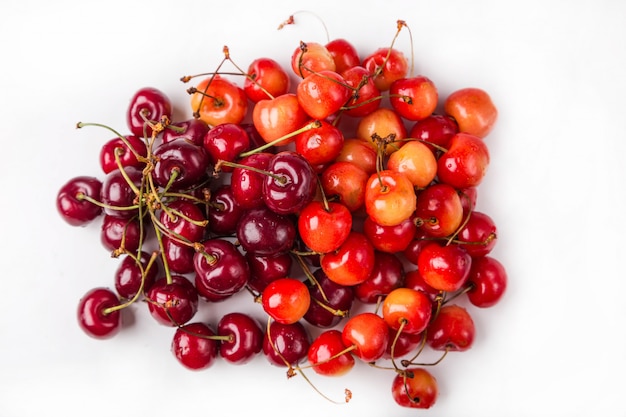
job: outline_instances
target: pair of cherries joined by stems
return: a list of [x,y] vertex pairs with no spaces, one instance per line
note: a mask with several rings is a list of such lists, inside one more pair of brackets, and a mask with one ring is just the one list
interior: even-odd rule
[[[355,47],[343,38],[325,43],[301,42],[294,50],[287,69],[272,58],[256,58],[245,71],[235,64],[225,46],[224,58],[214,72],[181,78],[184,83],[203,76],[197,86],[189,88],[192,116],[188,120],[172,121],[173,107],[168,96],[156,88],[142,88],[132,97],[126,113],[127,135],[103,125],[79,122],[78,127],[98,125],[115,136],[101,147],[100,162],[104,177],[76,176],[61,187],[56,200],[59,213],[72,226],[84,226],[101,217],[101,242],[120,263],[114,278],[114,288],[92,288],[79,302],[78,323],[88,335],[106,340],[123,328],[121,311],[141,299],[156,322],[175,328],[171,349],[181,364],[192,370],[208,369],[218,356],[234,364],[245,364],[262,352],[271,364],[287,368],[290,377],[311,368],[318,375],[339,376],[350,372],[357,360],[394,373],[391,389],[394,400],[403,407],[430,408],[438,397],[437,381],[428,368],[439,363],[450,351],[465,351],[473,345],[476,327],[467,308],[451,301],[465,299],[474,307],[485,308],[497,304],[506,290],[507,276],[503,265],[490,254],[497,240],[496,225],[489,215],[476,210],[477,188],[486,174],[490,156],[484,140],[496,123],[497,111],[486,91],[475,88],[458,89],[441,102],[436,86],[428,77],[411,75],[412,65],[393,43],[361,59]],[[201,303],[220,303],[245,290],[265,314],[266,323],[248,313],[227,313],[214,326],[194,319]],[[427,348],[443,354],[434,363],[420,363],[417,357]],[[237,70],[229,73],[222,67],[230,62]],[[399,21],[395,39],[407,23]]]

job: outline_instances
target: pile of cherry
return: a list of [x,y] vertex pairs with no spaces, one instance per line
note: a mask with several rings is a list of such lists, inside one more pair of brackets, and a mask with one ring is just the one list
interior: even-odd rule
[[[122,133],[101,124],[79,123],[77,127],[98,126],[111,134],[99,153],[103,177],[77,176],[62,186],[57,197],[58,212],[72,226],[83,226],[99,218],[102,243],[120,263],[111,285],[89,290],[78,304],[78,324],[90,337],[107,339],[123,328],[121,310],[139,301],[159,324],[173,327],[171,350],[181,365],[193,370],[206,369],[219,357],[233,364],[244,364],[260,353],[291,376],[310,370],[320,375],[339,376],[349,372],[358,361],[390,372],[391,395],[401,406],[427,408],[435,404],[439,387],[431,369],[450,352],[470,349],[476,332],[468,307],[488,308],[500,301],[508,280],[503,265],[490,254],[497,240],[495,221],[476,209],[477,188],[488,170],[489,152],[484,140],[496,122],[497,110],[485,90],[464,87],[442,99],[430,78],[413,75],[409,59],[391,43],[361,59],[355,47],[343,38],[326,43],[302,42],[293,50],[290,69],[267,57],[254,60],[245,71],[235,64],[226,47],[221,64],[212,73],[183,77],[184,83],[202,79],[188,90],[192,113],[187,120],[172,120],[172,101],[156,88],[140,88],[132,98],[126,113],[128,130]],[[194,319],[200,303],[223,303],[239,292],[249,292],[250,300],[259,306],[259,315],[228,313],[211,324]],[[422,352],[440,352],[440,358],[424,364]],[[230,63],[237,71],[223,70]]]

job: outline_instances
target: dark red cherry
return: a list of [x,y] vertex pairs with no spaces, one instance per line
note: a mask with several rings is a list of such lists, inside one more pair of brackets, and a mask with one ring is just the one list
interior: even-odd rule
[[154,282],[159,271],[159,266],[157,262],[152,262],[148,270],[148,266],[151,256],[147,252],[141,251],[138,257],[128,255],[124,256],[115,272],[114,281],[116,290],[120,297],[127,299],[132,299],[140,291],[147,292]]
[[270,363],[277,366],[285,367],[299,363],[306,358],[311,341],[309,333],[301,322],[297,322],[290,324],[283,324],[274,321],[270,325],[268,330],[264,334],[262,351]]
[[279,214],[265,207],[245,212],[242,216],[237,227],[236,235],[240,244],[245,251],[253,253],[257,255],[273,255],[288,251],[293,247],[296,237],[296,227],[293,218]]
[[210,165],[210,161],[205,149],[185,139],[177,139],[172,141],[160,144],[154,151],[154,155],[156,161],[152,175],[156,184],[162,187],[169,186],[171,190],[179,190],[198,184],[206,178]]
[[220,341],[213,337],[217,334],[208,325],[198,322],[185,324],[177,329],[172,340],[171,349],[174,356],[185,368],[196,371],[208,368],[214,363],[218,355]]
[[[263,184],[267,175],[241,167],[233,168],[230,181],[234,198],[240,207],[247,209],[259,208],[264,206],[263,195]],[[273,156],[273,154],[266,152],[261,152],[249,155],[242,158],[238,161],[240,165],[261,170],[266,171]]]
[[293,259],[289,253],[285,252],[274,255],[256,255],[250,252],[246,252],[245,256],[250,268],[250,278],[248,285],[251,289],[261,293],[269,283],[275,280],[286,277],[290,274],[292,267]]
[[379,251],[375,251],[375,261],[373,269],[367,280],[355,286],[354,290],[355,298],[364,303],[371,304],[378,302],[394,289],[401,287],[404,282],[404,268],[401,260],[394,254]]
[[497,241],[497,229],[495,223],[491,217],[485,213],[477,211],[472,211],[469,215],[469,217],[462,227],[457,236],[458,241],[463,242],[469,255],[473,257],[480,257],[488,255],[491,252]]
[[84,195],[98,202],[101,197],[102,182],[97,177],[83,176],[79,176],[71,179],[61,187],[57,195],[56,202],[57,209],[62,218],[69,224],[73,226],[85,226],[102,214],[102,208],[98,205],[84,199],[79,196]]
[[315,194],[317,183],[315,172],[311,166],[305,158],[294,152],[290,151],[283,151],[276,154],[270,161],[267,169],[272,175],[265,178],[263,185],[263,198],[266,206],[276,213],[283,214],[290,214],[297,213],[312,200]]
[[106,174],[120,168],[120,166],[132,166],[141,170],[145,165],[145,161],[140,161],[137,156],[146,158],[147,152],[146,143],[139,137],[132,135],[126,135],[123,140],[119,137],[115,137],[104,144],[101,149],[99,159],[102,170]]
[[[231,123],[225,123],[214,126],[206,133],[203,140],[203,146],[210,158],[212,164],[216,164],[219,160],[234,162],[239,156],[239,154],[247,150],[250,145],[250,140],[247,132],[244,128],[237,124]],[[233,168],[226,166],[222,166],[221,170],[225,172],[231,172]]]
[[190,200],[186,199],[177,199],[164,204],[159,217],[161,223],[172,236],[172,240],[185,240],[192,243],[200,241],[204,237],[206,220],[202,211],[199,207]]
[[150,137],[152,134],[152,130],[145,120],[153,122],[160,122],[163,116],[171,120],[172,112],[172,105],[170,100],[165,93],[155,88],[149,87],[145,87],[137,91],[131,99],[126,113],[127,125],[133,135],[140,137]]
[[317,269],[313,274],[318,283],[306,282],[310,293],[311,302],[308,310],[304,317],[305,321],[319,328],[328,328],[337,325],[349,312],[352,307],[355,297],[353,287],[341,285],[334,282],[329,279],[322,269]]
[[262,350],[264,333],[258,321],[245,313],[232,312],[225,315],[220,319],[217,325],[217,334],[221,336],[230,336],[232,340],[223,340],[220,344],[220,356],[230,363],[238,365],[244,364],[249,362]]
[[168,266],[171,271],[178,274],[188,274],[194,272],[193,261],[195,253],[194,248],[183,243],[171,239],[164,235],[162,239],[163,243],[163,254],[166,260]]
[[193,318],[197,311],[198,307],[198,294],[192,283],[186,277],[179,275],[172,275],[170,284],[165,277],[157,279],[146,295],[149,312],[158,323],[168,326],[178,326],[186,323]]
[[83,331],[88,335],[97,339],[106,339],[111,337],[118,333],[121,327],[121,317],[120,310],[108,311],[106,310],[120,305],[120,301],[114,292],[106,288],[94,288],[86,293],[79,302],[77,313],[78,324]]
[[163,131],[162,138],[162,142],[169,142],[181,138],[188,140],[199,146],[203,146],[203,140],[205,135],[209,130],[207,123],[200,119],[192,118],[181,122],[173,123],[168,128]]
[[421,140],[426,142],[434,150],[436,149],[429,144],[433,144],[446,148],[451,138],[459,131],[458,126],[454,119],[446,115],[434,114],[416,122],[409,131],[409,137]]
[[123,168],[123,172],[118,169],[113,171],[106,175],[102,185],[100,198],[103,204],[107,206],[104,210],[105,214],[116,217],[123,218],[130,218],[138,213],[136,198],[137,194],[133,188],[133,185],[137,190],[141,189],[142,185],[143,174],[141,170],[131,166]]
[[217,235],[233,235],[236,231],[237,225],[244,211],[235,200],[232,187],[224,183],[211,193],[209,204],[208,219],[208,230]]
[[127,219],[106,215],[104,215],[100,232],[100,239],[102,244],[107,250],[114,251],[122,249],[132,252],[136,252],[139,248],[141,237],[141,223],[136,219]]
[[220,298],[228,297],[236,293],[244,287],[248,281],[250,276],[249,268],[246,260],[244,256],[234,244],[227,240],[219,238],[206,240],[203,244],[203,251],[197,251],[194,256],[195,284],[198,292],[200,296],[208,299],[213,299],[217,296]]

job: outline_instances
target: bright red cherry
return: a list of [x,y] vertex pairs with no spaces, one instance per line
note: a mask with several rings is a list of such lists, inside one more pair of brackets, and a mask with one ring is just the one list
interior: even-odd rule
[[298,217],[298,229],[299,235],[306,246],[313,251],[320,253],[326,253],[331,252],[339,248],[347,238],[352,229],[352,214],[346,206],[340,203],[334,202],[329,202],[325,205],[322,201],[313,201],[303,208]]
[[364,234],[356,231],[351,231],[347,238],[339,248],[333,252],[322,254],[320,260],[322,269],[331,280],[341,285],[351,286],[359,284],[365,281],[370,275],[373,269],[375,260],[375,252],[372,245]]
[[[219,160],[233,162],[239,158],[239,154],[247,150],[250,145],[250,140],[247,132],[244,128],[237,124],[231,123],[222,123],[211,128],[205,135],[203,139],[203,146],[209,156],[211,163],[215,165]],[[232,168],[224,164],[220,169],[225,172],[231,172]]]
[[427,334],[427,342],[431,348],[436,350],[459,351],[467,351],[472,345],[475,338],[475,326],[472,317],[465,308],[455,304],[443,305],[428,327]]
[[464,243],[467,251],[472,257],[479,257],[484,256],[490,253],[494,247],[497,241],[497,228],[492,218],[485,213],[477,211],[472,211],[457,236],[458,241]]
[[417,193],[415,216],[419,227],[432,237],[445,237],[450,235],[456,231],[460,226],[463,220],[463,207],[457,191],[451,186],[447,184],[435,184]]
[[431,242],[423,247],[418,256],[418,268],[425,282],[433,288],[442,291],[447,291],[451,292],[459,290],[466,283],[472,263],[472,259],[464,248],[460,245],[454,244],[444,245],[438,242]]
[[392,396],[396,402],[401,406],[409,408],[428,409],[434,405],[438,396],[438,387],[437,380],[430,372],[423,368],[409,368],[395,376],[392,385]]
[[309,308],[311,300],[308,288],[303,282],[297,279],[288,277],[275,280],[269,283],[262,292],[261,298],[263,309],[267,313],[276,321],[283,324],[291,324],[300,320],[305,314]]
[[385,91],[389,90],[393,82],[399,79],[406,77],[408,73],[408,62],[405,56],[398,49],[392,48],[384,47],[378,49],[363,59],[362,64],[372,75],[376,86],[380,91]]
[[423,119],[433,114],[438,104],[439,97],[437,88],[433,82],[425,76],[414,76],[416,77],[402,78],[394,81],[391,85],[389,91],[390,103],[394,110],[402,117],[411,121],[415,121]]
[[290,87],[290,79],[288,74],[278,62],[270,58],[264,57],[253,60],[249,66],[247,72],[247,77],[244,82],[243,89],[249,99],[255,103],[261,100],[273,98],[288,92]]
[[447,148],[450,138],[459,132],[458,126],[453,118],[446,115],[436,114],[432,114],[432,115],[417,121],[409,130],[409,137],[422,141],[427,144],[430,149],[434,151],[435,149],[432,145],[436,145],[440,147]]
[[114,292],[106,288],[94,288],[86,293],[79,302],[77,313],[78,324],[83,331],[91,337],[98,339],[107,339],[112,337],[120,331],[122,323],[119,309],[108,310],[120,306],[120,301]]
[[299,82],[296,90],[296,94],[299,104],[303,109],[312,119],[323,120],[329,117],[338,111],[347,101],[351,94],[351,91],[346,84],[345,80],[337,73],[333,71],[320,71],[309,75]]
[[407,219],[397,225],[389,226],[384,226],[380,225],[374,221],[368,215],[363,222],[363,231],[370,241],[376,250],[389,253],[395,253],[404,251],[413,240],[415,236],[417,228],[413,219]]
[[360,58],[357,50],[352,43],[342,38],[338,38],[328,42],[325,46],[328,51],[332,56],[335,63],[335,72],[341,73],[353,67],[360,65]]
[[446,183],[458,189],[478,186],[482,181],[487,171],[490,161],[490,156],[489,151],[484,141],[480,138],[476,136],[464,133],[458,133],[450,139],[447,150],[438,160],[438,178],[442,183]]
[[309,129],[297,135],[295,141],[295,149],[297,153],[301,155],[313,166],[324,165],[335,161],[342,150],[344,142],[344,136],[340,129],[326,121],[320,121],[320,126],[312,129]]
[[472,267],[469,274],[468,283],[471,287],[467,294],[469,301],[475,306],[482,308],[491,307],[498,303],[506,291],[508,278],[506,270],[503,264],[496,259],[490,256],[485,256],[472,259]]
[[462,88],[450,94],[446,99],[444,103],[444,112],[455,119],[459,127],[459,131],[483,138],[491,132],[498,118],[498,111],[491,98],[487,92],[478,88]]
[[346,351],[346,347],[343,342],[342,334],[339,330],[331,329],[323,332],[312,341],[307,354],[307,358],[313,369],[318,374],[328,376],[341,376],[346,374],[354,367],[355,361],[353,355],[348,351]]
[[388,335],[389,327],[381,316],[370,312],[363,312],[352,316],[347,320],[342,331],[342,336],[343,342],[346,347],[354,346],[353,354],[365,362],[373,362],[381,358],[385,353],[389,340]]
[[197,322],[195,323],[189,323],[177,328],[172,340],[171,346],[171,350],[176,359],[187,369],[195,371],[209,368],[214,363],[219,351],[219,340],[215,340],[215,332],[207,325],[203,323]]
[[346,103],[343,114],[353,117],[363,117],[373,112],[381,106],[382,98],[381,92],[376,86],[371,74],[368,70],[361,66],[355,66],[340,73],[344,79],[346,84],[353,88],[349,101]]

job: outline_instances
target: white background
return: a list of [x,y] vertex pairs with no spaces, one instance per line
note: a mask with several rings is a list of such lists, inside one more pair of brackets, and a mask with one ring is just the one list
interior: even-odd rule
[[[0,116],[2,121],[1,229],[2,233],[0,313],[0,417],[17,417],[53,414],[103,416],[126,415],[243,415],[263,411],[275,416],[553,416],[626,416],[622,384],[626,365],[626,323],[624,258],[626,171],[624,167],[626,98],[626,3],[618,0],[505,2],[492,0],[456,1],[332,1],[214,2],[194,0],[156,1],[2,1],[1,6]],[[212,70],[221,58],[222,45],[229,45],[234,61],[245,67],[251,59],[266,55],[285,63],[300,40],[325,42],[324,31],[314,15],[300,15],[299,25],[277,32],[277,25],[295,11],[309,9],[324,20],[332,38],[343,37],[354,43],[363,55],[391,41],[397,19],[406,20],[413,33],[416,71],[434,80],[443,96],[458,88],[473,86],[487,89],[501,112],[497,127],[487,139],[493,161],[479,192],[479,207],[498,223],[499,241],[493,253],[507,268],[510,284],[505,298],[494,308],[474,312],[478,339],[470,351],[450,355],[434,370],[441,388],[438,403],[428,412],[398,408],[389,395],[390,375],[360,366],[339,380],[314,378],[319,389],[338,400],[346,386],[354,392],[351,403],[332,405],[311,390],[301,378],[287,380],[282,370],[268,365],[263,357],[241,368],[220,361],[209,370],[193,373],[178,365],[169,351],[172,329],[156,325],[141,306],[136,307],[133,322],[113,340],[97,341],[86,337],[75,324],[76,301],[92,286],[111,286],[116,263],[100,245],[98,225],[72,229],[55,212],[54,199],[59,187],[73,175],[100,175],[97,158],[99,147],[110,135],[97,129],[74,130],[77,121],[101,122],[123,130],[125,108],[132,93],[142,86],[155,86],[170,95],[182,115],[189,115],[182,75]],[[246,297],[203,313],[211,321],[227,309],[261,313]],[[408,33],[403,31],[396,47],[409,51]]]

